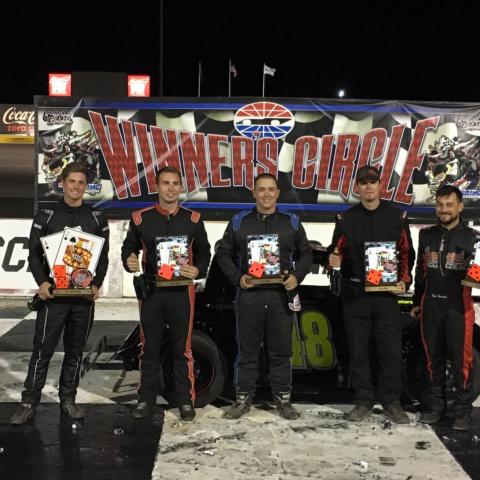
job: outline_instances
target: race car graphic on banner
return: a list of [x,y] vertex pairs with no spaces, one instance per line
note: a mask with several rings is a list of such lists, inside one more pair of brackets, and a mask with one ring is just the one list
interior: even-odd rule
[[445,183],[457,185],[464,193],[467,217],[475,215],[480,196],[479,177],[480,155],[480,104],[442,104],[389,101],[354,101],[295,99],[185,99],[105,100],[86,98],[68,100],[48,97],[35,97],[38,108],[38,203],[43,206],[62,193],[59,174],[70,161],[84,162],[89,172],[87,199],[110,212],[126,216],[131,209],[156,201],[155,172],[164,164],[175,166],[182,174],[184,192],[182,198],[191,207],[204,211],[209,218],[228,219],[234,209],[244,208],[239,204],[252,203],[253,182],[256,175],[267,171],[278,178],[281,190],[279,202],[287,208],[320,220],[358,200],[354,179],[356,170],[368,163],[381,169],[382,198],[410,211],[415,216],[430,215],[437,189]]

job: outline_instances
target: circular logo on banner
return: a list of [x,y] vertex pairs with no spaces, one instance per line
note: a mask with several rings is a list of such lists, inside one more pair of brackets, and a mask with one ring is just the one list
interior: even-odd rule
[[72,272],[71,277],[72,284],[76,287],[81,288],[85,288],[89,287],[93,279],[92,275],[88,270],[84,269],[77,269]]
[[286,136],[292,129],[295,123],[293,114],[286,108],[279,104],[271,102],[256,102],[244,106],[235,113],[234,120],[234,125],[236,130],[243,136],[254,139],[265,138],[271,138],[280,139]]

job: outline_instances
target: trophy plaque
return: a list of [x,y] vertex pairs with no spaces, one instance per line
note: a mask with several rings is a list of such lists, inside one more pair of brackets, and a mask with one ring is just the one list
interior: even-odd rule
[[365,242],[365,292],[374,292],[389,291],[394,292],[399,290],[397,286],[398,278],[398,272],[397,251],[396,242],[392,241],[385,241],[381,242]]
[[[77,228],[70,228],[66,227],[60,237],[52,235],[43,238],[42,244],[46,257],[49,262],[53,261],[51,268],[51,273],[54,279],[55,287],[52,294],[57,297],[83,297],[90,298],[94,295],[91,286],[95,269],[99,259],[104,243],[104,238],[91,234],[83,232]],[[58,246],[57,253],[54,259],[50,251],[54,246],[54,241],[58,241]]]
[[249,281],[254,285],[269,284],[276,284],[283,283],[284,278],[281,272],[280,257],[279,240],[277,234],[261,234],[257,235],[251,235],[247,236],[248,263],[248,274],[252,277]]
[[469,263],[467,269],[465,278],[460,282],[465,286],[475,288],[480,288],[480,235],[477,235],[473,246],[472,255]]
[[156,237],[157,266],[156,287],[166,287],[192,285],[194,280],[182,276],[179,271],[183,266],[187,266],[189,263],[188,238],[184,235],[174,235],[176,236]]

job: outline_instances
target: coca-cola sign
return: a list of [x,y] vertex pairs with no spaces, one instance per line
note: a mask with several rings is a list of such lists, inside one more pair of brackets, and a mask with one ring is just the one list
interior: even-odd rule
[[29,105],[0,105],[0,116],[1,120],[0,125],[0,135],[24,135],[33,136],[35,129],[35,110],[33,106]]

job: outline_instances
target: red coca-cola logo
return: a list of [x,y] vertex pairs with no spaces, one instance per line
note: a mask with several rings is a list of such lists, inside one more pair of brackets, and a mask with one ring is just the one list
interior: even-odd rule
[[5,125],[11,125],[15,124],[20,125],[28,125],[33,127],[35,122],[35,110],[18,110],[15,106],[11,106],[4,112],[2,120]]

